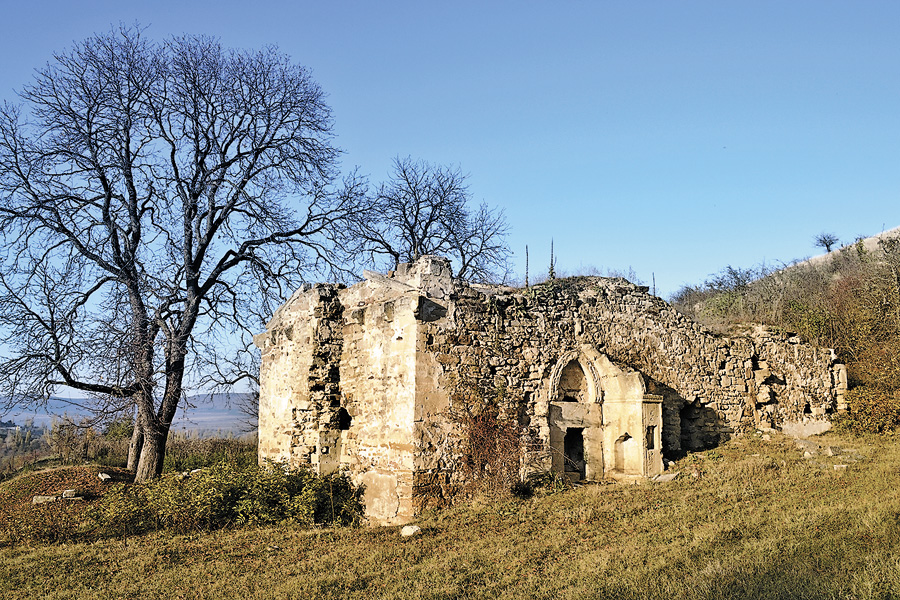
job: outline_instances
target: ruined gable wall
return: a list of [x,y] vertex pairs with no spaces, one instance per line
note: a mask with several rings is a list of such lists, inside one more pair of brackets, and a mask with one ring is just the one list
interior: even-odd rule
[[365,485],[367,514],[374,521],[386,524],[405,522],[413,513],[411,505],[414,461],[415,356],[417,295],[397,293],[364,282],[348,289],[333,285],[318,285],[301,288],[275,315],[264,332],[253,339],[262,352],[259,437],[259,460],[283,461],[296,466],[309,466],[324,474],[346,467],[357,484]]
[[329,421],[333,416],[329,410],[331,398],[338,392],[339,374],[333,367],[335,353],[340,349],[340,331],[336,326],[341,309],[337,298],[338,286],[318,285],[300,289],[278,310],[269,323],[266,331],[254,337],[254,341],[261,351],[261,356],[258,453],[261,461],[269,460],[288,463],[297,466],[311,464],[319,444],[318,433],[320,420]]

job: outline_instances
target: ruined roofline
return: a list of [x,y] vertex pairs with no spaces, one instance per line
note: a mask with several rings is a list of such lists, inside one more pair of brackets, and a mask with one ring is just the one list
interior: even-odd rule
[[[530,296],[536,300],[548,295],[567,294],[580,295],[602,290],[619,295],[638,293],[643,294],[660,310],[666,309],[674,312],[698,327],[700,332],[722,340],[741,339],[757,342],[776,340],[795,344],[804,342],[795,334],[787,331],[779,331],[761,323],[749,323],[744,331],[726,333],[713,330],[678,310],[675,306],[661,298],[649,293],[649,287],[632,283],[623,277],[608,277],[589,275],[578,275],[548,280],[526,287],[515,287],[496,284],[484,284],[471,282],[453,276],[449,259],[435,255],[426,255],[414,262],[401,264],[384,274],[367,270],[363,272],[363,279],[349,287],[342,283],[303,283],[282,306],[277,309],[266,326],[266,331],[276,326],[298,300],[317,290],[321,291],[330,290],[338,291],[368,284],[389,289],[396,293],[417,293],[430,297],[445,297],[467,288],[483,295],[513,298]],[[435,288],[428,282],[435,279],[445,281],[450,284]],[[833,360],[838,360],[833,349],[812,345],[832,352]]]

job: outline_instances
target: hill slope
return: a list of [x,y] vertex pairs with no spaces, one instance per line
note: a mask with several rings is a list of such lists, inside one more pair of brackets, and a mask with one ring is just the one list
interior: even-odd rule
[[97,598],[457,598],[691,598],[884,598],[900,596],[900,486],[896,485],[900,448],[888,440],[858,441],[834,438],[819,441],[831,449],[806,459],[792,441],[754,437],[734,441],[716,450],[688,457],[675,466],[682,476],[666,484],[590,486],[524,500],[484,501],[422,518],[420,535],[403,539],[396,528],[302,530],[292,527],[224,531],[196,536],[157,535],[66,546],[0,548],[0,597]]

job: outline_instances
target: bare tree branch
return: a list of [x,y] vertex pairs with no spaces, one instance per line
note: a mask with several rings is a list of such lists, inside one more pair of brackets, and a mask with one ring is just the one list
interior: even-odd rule
[[241,381],[254,364],[246,358],[210,361],[225,355],[221,352],[201,356],[230,335],[246,336],[306,278],[346,274],[343,252],[349,219],[366,219],[365,186],[354,176],[337,182],[337,151],[332,142],[330,109],[308,71],[271,46],[257,51],[229,51],[212,38],[185,36],[155,44],[138,29],[123,27],[82,41],[36,73],[34,81],[20,92],[21,104],[0,106],[0,234],[6,251],[0,264],[0,336],[11,354],[0,361],[0,392],[17,402],[46,400],[60,384],[103,398],[125,398],[136,406],[144,446],[136,469],[139,480],[158,475],[171,422],[190,382]]
[[370,264],[391,268],[402,262],[412,262],[424,255],[434,254],[448,256],[455,265],[455,276],[485,282],[504,280],[509,271],[508,260],[511,254],[505,242],[509,228],[502,210],[491,209],[483,202],[474,212],[469,205],[471,196],[464,176],[458,168],[438,166],[408,158],[396,159],[390,179],[377,188],[371,201],[374,214],[378,215],[377,219],[356,219],[354,230],[358,250]]

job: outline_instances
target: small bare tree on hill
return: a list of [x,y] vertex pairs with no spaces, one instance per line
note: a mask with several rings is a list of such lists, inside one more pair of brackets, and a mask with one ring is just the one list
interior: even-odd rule
[[394,160],[394,167],[390,179],[377,187],[371,200],[373,212],[379,219],[362,218],[356,221],[355,233],[359,241],[359,250],[370,262],[393,268],[400,263],[414,261],[424,255],[437,254],[447,256],[454,262],[456,277],[479,281],[497,281],[505,278],[509,271],[508,259],[511,254],[506,243],[509,228],[502,210],[492,209],[484,202],[474,208],[470,206],[471,195],[464,175],[456,168],[434,165],[408,158]]
[[833,246],[839,242],[838,238],[835,234],[823,232],[814,237],[814,245],[825,249],[829,254],[831,251]]

